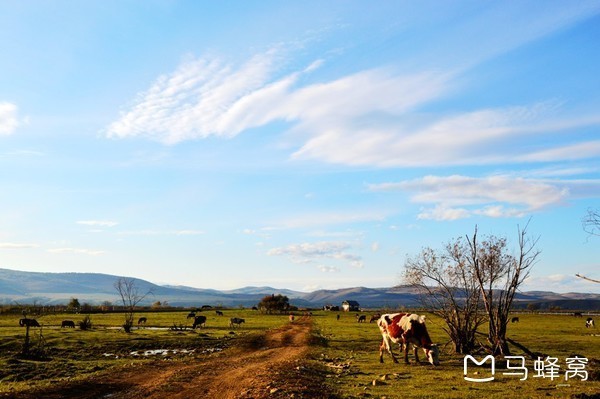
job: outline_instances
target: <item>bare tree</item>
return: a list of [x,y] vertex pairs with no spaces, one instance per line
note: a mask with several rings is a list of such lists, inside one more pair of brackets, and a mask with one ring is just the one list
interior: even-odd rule
[[583,230],[592,235],[600,236],[600,211],[597,209],[588,208],[587,213],[582,220]]
[[540,252],[535,249],[537,239],[528,238],[525,229],[519,232],[519,249],[516,255],[508,254],[507,239],[491,236],[479,242],[476,227],[472,238],[466,237],[456,239],[445,247],[445,251],[437,252],[428,248],[415,258],[406,260],[404,280],[417,288],[423,305],[444,319],[446,325],[445,330],[454,344],[454,348],[457,353],[469,353],[477,346],[476,336],[478,327],[488,322],[488,340],[492,354],[510,354],[506,334],[510,309],[517,291],[527,277]]
[[506,335],[510,309],[516,293],[523,282],[529,275],[530,270],[540,253],[536,248],[538,238],[533,239],[528,236],[526,231],[527,224],[524,229],[518,231],[518,252],[515,256],[508,253],[506,239],[491,236],[481,242],[477,238],[477,227],[471,239],[467,238],[470,252],[466,258],[470,268],[474,271],[481,294],[488,320],[488,341],[491,346],[491,352],[495,355],[501,354],[506,355],[510,354]]
[[485,315],[477,311],[481,304],[480,290],[472,268],[469,268],[465,258],[466,251],[465,243],[458,239],[446,246],[445,251],[437,252],[430,248],[423,249],[420,255],[415,258],[408,259],[405,265],[404,281],[416,288],[420,295],[421,304],[443,319],[446,325],[443,329],[449,336],[454,345],[455,353],[470,354],[476,345],[476,334],[478,327],[485,323]]
[[[587,213],[582,219],[583,230],[591,235],[600,236],[600,211],[596,209],[588,208]],[[585,280],[597,283],[600,283],[600,281],[595,279],[590,278],[580,274],[575,274],[575,276]]]
[[148,295],[152,294],[152,289],[148,290],[145,294],[141,294],[135,280],[136,279],[121,277],[115,282],[114,286],[118,293],[125,309],[125,322],[123,325],[123,329],[128,333],[130,332],[134,324],[134,317],[135,307]]

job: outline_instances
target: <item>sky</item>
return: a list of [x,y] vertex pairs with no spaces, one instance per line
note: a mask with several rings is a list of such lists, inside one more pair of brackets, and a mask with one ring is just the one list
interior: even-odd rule
[[371,5],[361,1],[66,1],[0,1],[0,268],[45,272],[98,272],[145,279],[155,283],[221,289],[263,285],[307,291],[359,286],[388,287],[401,284],[404,263],[425,248],[442,249],[451,240],[473,234],[508,238],[510,252],[517,249],[518,230],[526,227],[541,254],[522,290],[600,293],[600,286],[575,277],[576,273],[600,279],[600,237],[585,233],[581,223],[588,210],[600,207],[600,1],[379,1]]

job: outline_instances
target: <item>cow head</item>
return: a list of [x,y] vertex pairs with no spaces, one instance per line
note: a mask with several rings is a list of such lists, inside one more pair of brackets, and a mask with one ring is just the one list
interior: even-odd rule
[[440,364],[439,361],[439,349],[437,345],[438,344],[432,344],[430,348],[428,349],[423,348],[428,360],[431,364],[436,366]]

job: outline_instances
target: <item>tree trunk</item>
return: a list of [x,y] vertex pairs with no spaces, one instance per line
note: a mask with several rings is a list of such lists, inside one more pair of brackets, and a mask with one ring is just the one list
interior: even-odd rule
[[30,336],[29,331],[30,327],[29,324],[27,324],[25,325],[26,329],[26,333],[24,342],[22,350],[22,354],[26,357],[29,353],[30,341]]

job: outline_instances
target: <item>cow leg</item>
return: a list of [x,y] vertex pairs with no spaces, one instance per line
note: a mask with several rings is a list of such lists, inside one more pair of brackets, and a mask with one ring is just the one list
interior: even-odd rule
[[383,363],[383,352],[384,348],[385,348],[392,358],[392,359],[394,363],[398,363],[398,362],[392,351],[392,348],[389,337],[384,337],[380,346],[380,362]]
[[404,360],[406,364],[409,364],[408,355],[408,348],[409,346],[408,341],[407,343],[405,339],[403,343],[404,349]]
[[418,355],[418,350],[417,346],[413,345],[413,351],[415,359],[416,364],[417,363],[421,363],[420,362]]

